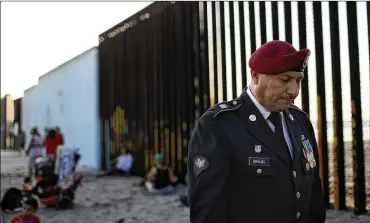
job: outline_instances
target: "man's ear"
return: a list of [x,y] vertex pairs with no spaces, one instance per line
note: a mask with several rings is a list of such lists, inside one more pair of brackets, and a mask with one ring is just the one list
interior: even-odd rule
[[254,84],[258,84],[258,82],[260,74],[254,71],[251,71],[251,75],[253,83]]

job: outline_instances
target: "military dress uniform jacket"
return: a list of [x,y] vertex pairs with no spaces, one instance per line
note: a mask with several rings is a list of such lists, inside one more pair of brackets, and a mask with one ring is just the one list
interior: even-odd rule
[[313,128],[307,115],[296,107],[293,106],[283,112],[288,129],[293,150],[293,155],[291,156],[288,149],[274,139],[274,133],[245,91],[240,97],[235,100],[216,105],[211,108],[199,119],[189,142],[188,164],[190,216],[192,223],[321,223],[325,221],[326,213],[319,174],[319,160],[316,141]]

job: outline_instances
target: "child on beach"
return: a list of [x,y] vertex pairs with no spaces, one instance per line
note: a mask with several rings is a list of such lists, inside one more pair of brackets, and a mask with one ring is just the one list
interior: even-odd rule
[[23,213],[12,218],[11,223],[40,223],[40,218],[36,215],[35,215],[38,208],[38,201],[35,199],[31,197],[24,202],[23,207]]

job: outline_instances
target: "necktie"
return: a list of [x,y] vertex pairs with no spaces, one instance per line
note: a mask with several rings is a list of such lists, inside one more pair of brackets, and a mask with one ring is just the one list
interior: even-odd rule
[[281,120],[279,112],[271,112],[271,113],[268,118],[274,125],[275,127],[275,135],[281,136],[281,135],[283,131]]
[[268,118],[274,125],[275,127],[275,132],[276,138],[281,146],[285,150],[289,153],[289,158],[290,156],[289,150],[287,144],[285,140],[282,123],[281,119],[280,114],[279,112],[271,112],[271,113]]

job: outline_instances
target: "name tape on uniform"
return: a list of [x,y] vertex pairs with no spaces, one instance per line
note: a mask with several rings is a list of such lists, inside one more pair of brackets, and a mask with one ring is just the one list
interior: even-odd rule
[[249,165],[252,166],[270,166],[270,158],[253,157],[249,157]]

